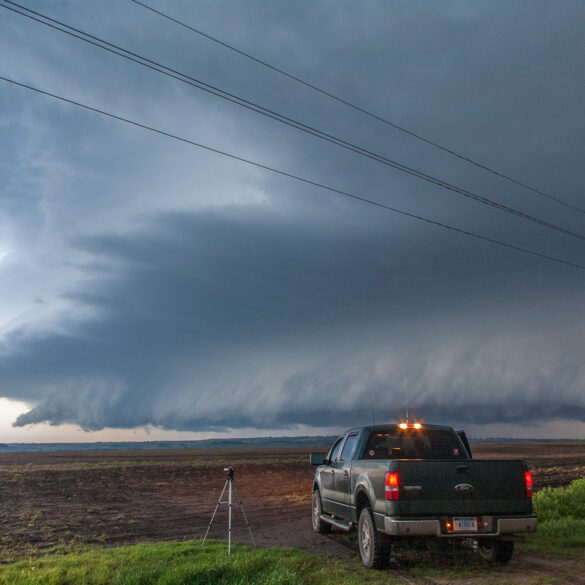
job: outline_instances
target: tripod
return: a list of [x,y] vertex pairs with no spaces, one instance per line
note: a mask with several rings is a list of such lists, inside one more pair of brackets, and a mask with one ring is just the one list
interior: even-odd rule
[[[220,504],[228,504],[228,556],[231,555],[231,544],[232,522],[232,487],[235,490],[242,513],[245,521],[254,547],[256,546],[252,532],[246,516],[240,496],[234,481],[234,468],[231,465],[223,470],[227,473],[227,478],[206,532],[201,545],[202,547],[205,543],[207,536],[212,525]],[[225,491],[229,484],[228,499],[227,503],[222,501]]]

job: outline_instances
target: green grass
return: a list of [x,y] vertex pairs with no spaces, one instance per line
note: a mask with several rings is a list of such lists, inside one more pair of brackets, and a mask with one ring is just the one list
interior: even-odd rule
[[561,488],[545,488],[534,495],[534,509],[539,518],[538,532],[529,536],[523,548],[530,551],[568,558],[582,557],[585,546],[585,478],[573,481],[569,486]]
[[545,488],[535,494],[533,502],[536,511],[541,521],[546,522],[563,518],[578,518],[585,519],[585,478],[573,481],[569,486],[562,488]]
[[0,585],[229,585],[337,585],[341,583],[352,585],[383,583],[391,585],[399,582],[392,575],[382,574],[344,563],[325,559],[300,551],[288,549],[254,549],[238,546],[233,547],[231,556],[227,556],[227,545],[207,542],[203,548],[198,540],[189,542],[148,544],[110,549],[102,548],[93,548],[83,552],[67,554],[49,554],[6,565],[0,566]]

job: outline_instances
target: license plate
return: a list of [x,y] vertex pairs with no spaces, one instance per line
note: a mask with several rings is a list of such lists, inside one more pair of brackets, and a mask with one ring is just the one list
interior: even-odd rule
[[454,532],[477,532],[477,519],[472,517],[463,517],[461,518],[453,518],[453,528]]

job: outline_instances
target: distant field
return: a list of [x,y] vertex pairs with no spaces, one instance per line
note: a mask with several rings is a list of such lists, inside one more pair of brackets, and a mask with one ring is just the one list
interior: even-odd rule
[[335,440],[336,436],[303,436],[299,437],[273,437],[253,438],[215,439],[191,441],[153,441],[131,442],[94,442],[72,443],[0,443],[0,453],[23,452],[83,451],[99,451],[114,450],[118,451],[141,450],[186,449],[223,449],[246,448],[262,448],[301,447],[318,446],[330,444]]
[[[56,546],[61,550],[76,549],[80,546],[102,544],[107,546],[200,538],[204,535],[226,479],[224,467],[232,463],[236,470],[235,482],[257,544],[261,547],[291,547],[359,564],[354,541],[339,532],[326,536],[313,534],[310,525],[311,482],[314,470],[308,463],[309,448],[195,449],[129,451],[97,451],[34,453],[0,453],[0,523],[2,527],[0,561],[7,562]],[[571,480],[585,476],[585,443],[516,443],[501,445],[486,444],[473,446],[476,458],[526,458],[534,473],[536,488],[567,485]],[[234,497],[234,540],[243,544],[252,544],[247,529]],[[210,538],[222,540],[227,538],[227,506],[221,506],[210,532]]]

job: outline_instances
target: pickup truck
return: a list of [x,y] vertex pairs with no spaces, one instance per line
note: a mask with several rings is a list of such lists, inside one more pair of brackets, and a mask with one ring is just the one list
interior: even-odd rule
[[311,453],[311,463],[318,466],[314,477],[312,503],[312,529],[319,533],[329,532],[333,526],[346,531],[357,528],[360,557],[367,567],[381,569],[389,563],[391,546],[397,539],[417,537],[439,539],[471,547],[489,562],[506,563],[512,558],[514,542],[523,539],[515,534],[536,531],[537,518],[532,512],[532,476],[523,460],[474,460],[464,431],[456,432],[449,426],[402,423],[364,427],[348,430],[337,439],[326,457],[321,453]]

